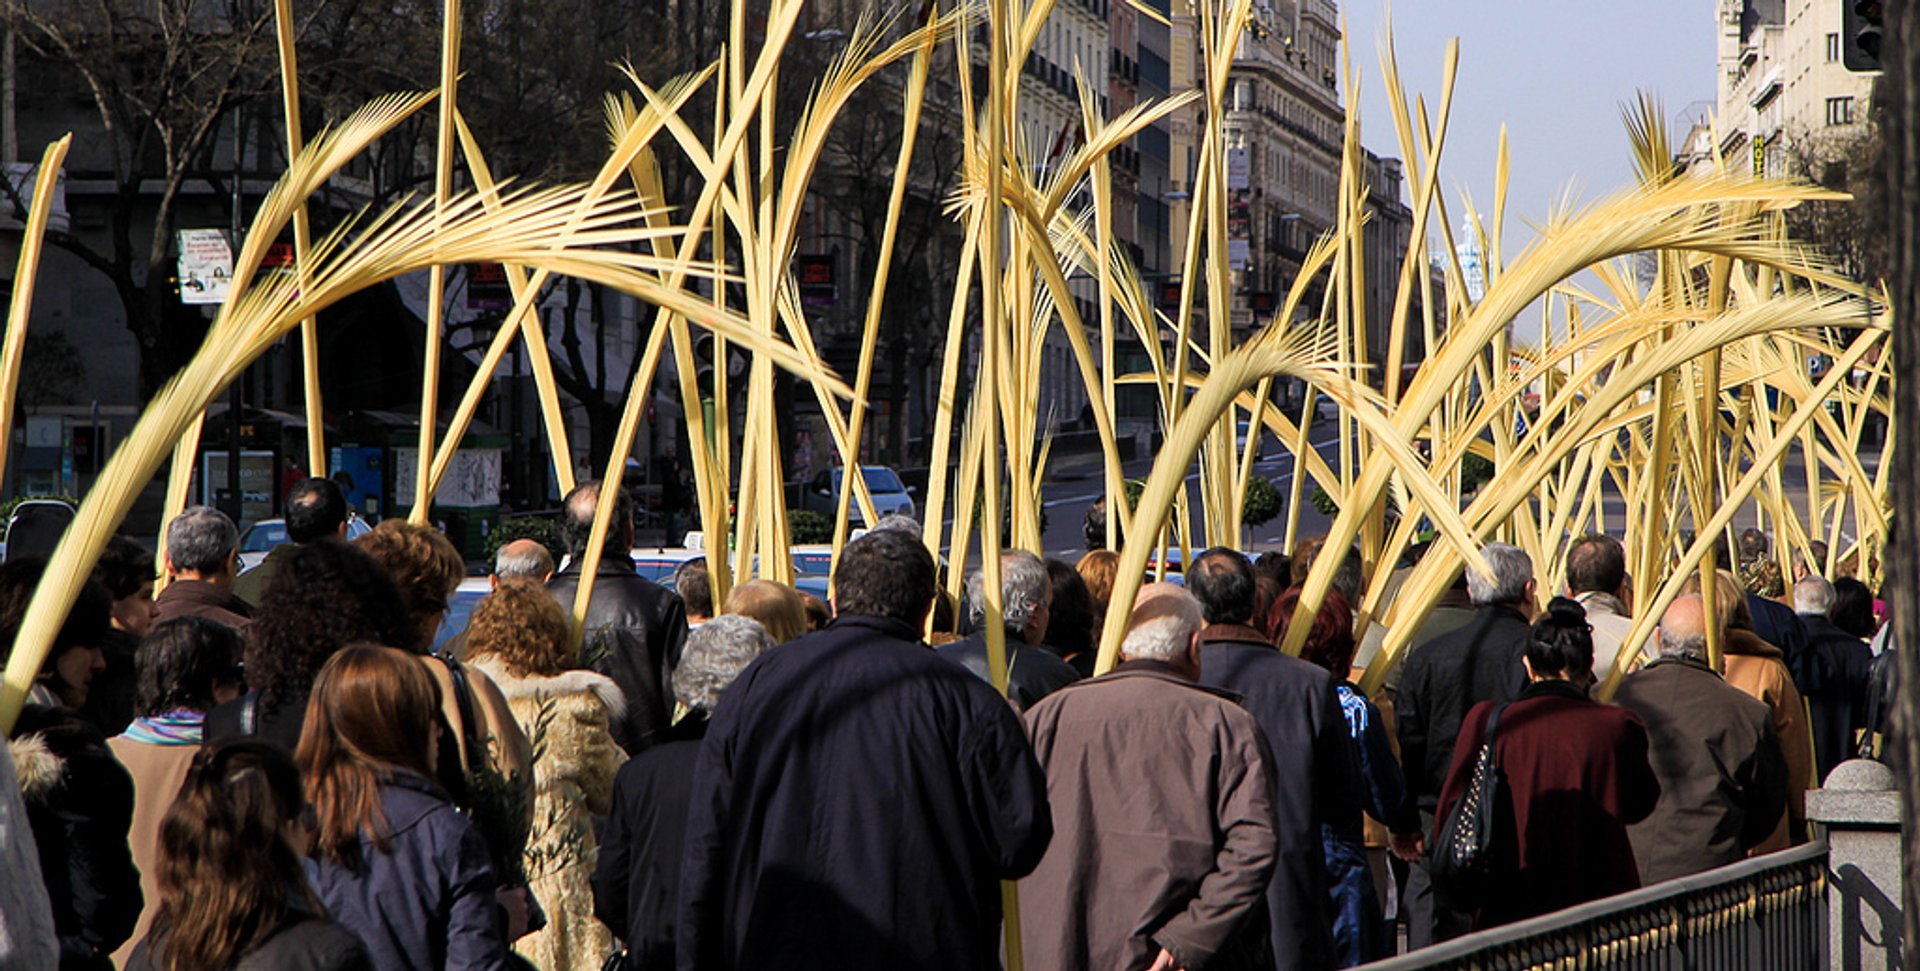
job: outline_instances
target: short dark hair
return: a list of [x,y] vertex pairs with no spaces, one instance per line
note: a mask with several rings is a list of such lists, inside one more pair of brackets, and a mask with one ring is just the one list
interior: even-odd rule
[[1615,594],[1626,580],[1626,563],[1624,549],[1619,540],[1605,534],[1595,533],[1580,537],[1569,546],[1567,554],[1567,584],[1574,593],[1597,592]]
[[[578,485],[563,499],[562,532],[570,554],[576,567],[584,556],[590,537],[602,482],[596,479]],[[614,504],[602,556],[627,556],[631,551],[632,503],[625,489],[616,485]]]
[[135,658],[136,678],[135,702],[137,715],[156,716],[183,709],[205,712],[215,705],[214,691],[219,684],[240,684],[240,638],[230,627],[200,617],[182,617],[156,625],[138,647]]
[[294,486],[286,498],[285,523],[289,539],[296,543],[306,543],[323,537],[336,535],[347,520],[347,504],[340,486],[329,478],[309,477]]
[[1252,564],[1241,552],[1225,547],[1214,547],[1202,553],[1184,573],[1185,587],[1201,604],[1206,621],[1211,624],[1245,624],[1251,621],[1256,601],[1256,582]]
[[1834,595],[1833,604],[1829,612],[1829,619],[1837,627],[1854,637],[1867,638],[1873,636],[1877,627],[1873,612],[1873,593],[1860,579],[1849,577],[1841,577],[1833,581]]
[[898,530],[871,531],[845,546],[833,567],[834,603],[836,614],[877,616],[916,626],[923,622],[935,594],[935,563],[921,540]]
[[136,595],[143,585],[154,583],[156,576],[156,559],[153,553],[135,541],[123,535],[116,535],[111,538],[94,567],[93,578],[103,585],[112,599],[118,601]]
[[1546,612],[1533,624],[1525,655],[1534,672],[1539,675],[1591,673],[1593,665],[1592,629],[1584,608],[1578,602],[1565,597],[1555,597],[1549,604]]
[[680,596],[688,613],[711,618],[714,614],[708,563],[704,555],[683,562],[676,567],[673,574],[675,592]]
[[1085,581],[1074,566],[1062,560],[1050,558],[1045,561],[1052,588],[1048,626],[1043,638],[1044,645],[1065,657],[1094,650],[1094,638],[1101,619],[1096,614],[1092,597]]
[[1254,569],[1257,576],[1269,577],[1277,582],[1282,590],[1291,585],[1291,568],[1289,556],[1283,551],[1274,550],[1263,553],[1254,562]]

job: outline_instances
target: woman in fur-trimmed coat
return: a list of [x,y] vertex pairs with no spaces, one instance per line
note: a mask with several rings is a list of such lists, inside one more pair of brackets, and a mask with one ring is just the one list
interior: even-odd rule
[[593,817],[604,817],[610,806],[614,778],[624,757],[608,728],[626,709],[619,687],[603,674],[570,668],[566,618],[555,601],[537,586],[505,582],[477,606],[468,630],[469,662],[492,678],[535,750],[533,819],[525,860],[530,889],[549,918],[544,928],[517,941],[515,949],[544,971],[597,971],[615,947],[609,931],[594,916],[590,880],[598,854]]

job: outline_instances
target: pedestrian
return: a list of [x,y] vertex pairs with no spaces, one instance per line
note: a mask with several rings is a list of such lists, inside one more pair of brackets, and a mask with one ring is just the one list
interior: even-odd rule
[[1094,601],[1084,579],[1073,565],[1055,558],[1045,560],[1051,588],[1048,624],[1041,642],[1069,664],[1081,678],[1091,676],[1097,655],[1097,643],[1104,611],[1096,612]]
[[284,522],[288,541],[271,548],[259,564],[238,576],[233,587],[233,594],[251,607],[258,608],[272,580],[299,546],[322,539],[345,539],[349,511],[346,499],[339,485],[330,479],[314,477],[300,480],[287,494]]
[[505,968],[507,951],[495,913],[496,880],[485,839],[434,780],[437,748],[444,743],[437,728],[439,686],[415,656],[387,647],[353,646],[333,654],[315,679],[297,758],[317,821],[312,848],[314,889],[329,916],[360,938],[377,967],[458,971]]
[[1616,538],[1600,533],[1580,537],[1568,546],[1566,555],[1567,595],[1581,605],[1591,626],[1594,649],[1594,676],[1604,680],[1616,668],[1618,653],[1633,624],[1632,612],[1628,604],[1631,598],[1624,547]]
[[186,617],[158,625],[140,645],[137,660],[139,679],[136,710],[140,713],[125,733],[109,739],[108,746],[133,778],[134,803],[128,841],[134,863],[140,871],[144,907],[131,937],[114,955],[115,964],[124,968],[136,942],[145,937],[164,897],[158,882],[158,848],[162,823],[201,748],[205,715],[217,702],[239,696],[241,686],[240,641],[229,627],[201,618]]
[[1027,967],[1039,970],[1084,968],[1223,969],[1271,967],[1263,900],[1276,855],[1271,757],[1256,721],[1230,694],[1199,685],[1202,609],[1192,596],[1168,584],[1144,589],[1119,652],[1124,662],[1107,675],[1056,691],[1027,712],[1024,721],[1046,775],[1057,834],[1037,868],[1020,884],[1022,947]]
[[695,556],[677,565],[673,572],[673,590],[680,597],[686,612],[686,620],[690,629],[696,627],[710,619],[714,615],[712,593],[706,556]]
[[[1343,595],[1330,590],[1315,616],[1299,657],[1328,671],[1336,680],[1336,695],[1359,760],[1360,774],[1366,788],[1365,811],[1391,832],[1417,835],[1420,823],[1392,745],[1391,731],[1378,710],[1349,679],[1355,652],[1352,615]],[[1385,858],[1375,863],[1367,846],[1363,817],[1357,811],[1346,818],[1323,820],[1321,830],[1332,916],[1334,966],[1349,967],[1391,956],[1394,952],[1393,930],[1386,921],[1375,875],[1386,873]],[[1279,616],[1290,617],[1299,597],[1297,590],[1281,594]],[[1276,640],[1285,638],[1285,627],[1275,633]]]
[[[1000,557],[1000,617],[1004,633],[1007,697],[1023,711],[1052,692],[1079,679],[1080,674],[1042,641],[1050,619],[1052,588],[1046,565],[1034,554],[1013,549]],[[984,572],[976,570],[967,577],[967,604],[973,633],[935,650],[938,655],[966,668],[984,681],[991,683],[986,630],[986,593]]]
[[[1402,764],[1422,817],[1422,832],[1434,832],[1440,796],[1468,710],[1484,702],[1503,703],[1517,698],[1529,682],[1522,660],[1533,638],[1531,623],[1536,585],[1530,556],[1510,544],[1489,543],[1481,551],[1493,572],[1465,571],[1473,613],[1464,624],[1415,647],[1402,663],[1395,703]],[[1409,947],[1420,948],[1467,933],[1472,922],[1472,912],[1453,907],[1435,892],[1426,859],[1414,859],[1406,889]]]
[[551,553],[543,543],[530,538],[521,538],[504,543],[496,550],[490,584],[495,590],[503,583],[524,582],[542,586],[550,579],[555,569],[555,562]]
[[759,622],[776,644],[786,643],[807,632],[808,626],[805,603],[794,588],[771,580],[755,579],[734,586],[729,592],[724,604],[724,614],[745,616]]
[[[1856,733],[1865,727],[1866,709],[1873,662],[1872,652],[1865,641],[1836,625],[1829,617],[1835,611],[1835,585],[1817,575],[1808,575],[1793,585],[1794,606],[1807,632],[1807,648],[1795,679],[1808,704],[1817,778],[1823,780],[1839,763],[1853,757],[1856,750]],[[1855,600],[1870,615],[1870,603]]]
[[709,721],[724,691],[756,657],[775,646],[775,641],[759,623],[746,615],[727,613],[689,634],[681,663],[672,676],[676,697],[688,714],[673,725],[671,738],[626,761],[615,779],[612,803],[592,880],[594,914],[624,945],[620,968],[626,971],[674,971],[675,962],[676,912],[691,776]]
[[933,600],[935,569],[924,543],[896,531],[877,531],[847,544],[834,566],[835,618],[829,628],[760,655],[734,682],[715,711],[694,769],[677,922],[677,960],[682,968],[857,968],[984,969],[999,965],[1000,881],[1025,876],[1039,860],[1052,833],[1044,776],[1009,705],[984,682],[931,652],[919,638]]
[[327,920],[301,863],[311,836],[300,772],[285,750],[269,742],[234,738],[208,749],[196,748],[182,785],[159,827],[153,879],[161,893],[152,927],[120,966],[129,971],[371,971],[376,967],[356,934]]
[[1772,834],[1784,813],[1787,797],[1787,769],[1766,705],[1731,685],[1708,662],[1704,607],[1698,594],[1676,598],[1661,617],[1655,661],[1621,681],[1615,701],[1640,717],[1649,734],[1651,759],[1662,792],[1652,815],[1629,829],[1633,852],[1642,880],[1650,885],[1737,862]]
[[253,614],[250,607],[231,593],[238,574],[238,529],[227,515],[211,506],[190,506],[167,525],[164,567],[169,583],[155,598],[154,621],[158,623],[182,616],[201,616],[239,630],[244,629]]
[[578,651],[571,646],[566,615],[542,589],[511,582],[493,591],[476,607],[468,630],[472,668],[487,675],[503,694],[515,721],[541,752],[532,764],[533,786],[532,825],[524,855],[528,887],[548,915],[548,925],[515,943],[536,966],[551,971],[597,971],[613,945],[606,928],[593,919],[589,879],[598,845],[594,820],[605,816],[610,807],[614,776],[625,756],[611,738],[609,725],[624,709],[624,700],[611,678],[575,667]]
[[39,971],[59,965],[59,949],[52,910],[44,881],[38,878],[40,864],[26,804],[22,798],[21,779],[9,745],[0,745],[0,872],[21,877],[0,881],[0,971]]
[[[613,737],[629,755],[636,754],[666,735],[673,708],[669,680],[673,667],[677,664],[688,628],[686,609],[679,595],[637,575],[630,555],[633,539],[632,506],[623,489],[617,491],[584,625],[583,664],[612,678],[620,688],[628,709],[613,725]],[[579,484],[565,499],[561,526],[569,548],[569,563],[547,583],[547,591],[571,615],[602,486],[598,480]]]
[[104,666],[92,680],[85,703],[79,710],[80,715],[109,737],[123,731],[135,716],[136,667],[133,658],[142,638],[153,628],[156,563],[153,553],[127,537],[116,535],[109,540],[94,568],[92,578],[105,588],[112,600],[109,629],[101,639]]
[[[101,643],[109,636],[111,600],[103,585],[90,580],[84,584],[66,620],[56,636],[28,693],[27,704],[76,715],[86,707],[95,680],[106,667]],[[46,571],[46,561],[35,557],[23,557],[0,564],[0,642],[10,654],[28,606]]]
[[[1556,597],[1533,625],[1522,663],[1529,682],[1511,702],[1478,702],[1466,716],[1434,818],[1443,822],[1472,785],[1480,747],[1492,737],[1494,763],[1502,779],[1492,839],[1494,856],[1486,894],[1478,901],[1473,923],[1475,930],[1500,926],[1639,888],[1641,883],[1627,829],[1653,812],[1661,791],[1648,757],[1648,734],[1639,719],[1628,710],[1588,699],[1593,669],[1593,646],[1583,609],[1571,599]],[[1433,845],[1440,846],[1440,830],[1434,830]]]
[[1251,625],[1256,583],[1251,563],[1238,551],[1217,547],[1200,554],[1184,573],[1185,585],[1201,606],[1207,625],[1201,632],[1200,684],[1239,695],[1272,746],[1273,807],[1277,858],[1266,900],[1273,958],[1279,968],[1325,968],[1333,964],[1331,925],[1322,824],[1356,820],[1366,797],[1358,761],[1336,693],[1336,678],[1323,668],[1283,653]]
[[320,541],[302,545],[288,558],[264,594],[256,620],[248,627],[243,649],[247,693],[213,708],[204,720],[203,733],[208,742],[235,736],[253,736],[273,741],[292,752],[298,747],[313,678],[332,654],[352,643],[395,643],[408,639],[411,622],[392,580],[365,551],[339,541]]

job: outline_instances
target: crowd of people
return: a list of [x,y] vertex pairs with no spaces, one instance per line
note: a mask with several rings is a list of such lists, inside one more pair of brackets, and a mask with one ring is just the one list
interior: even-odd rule
[[[1118,556],[1100,550],[1071,563],[1011,550],[999,562],[997,598],[976,570],[956,603],[914,523],[885,520],[841,550],[830,605],[771,580],[735,584],[718,603],[703,560],[689,561],[668,589],[634,573],[629,500],[618,494],[597,575],[580,576],[601,486],[588,482],[566,497],[563,558],[526,539],[499,548],[489,591],[458,635],[434,647],[467,564],[436,529],[389,520],[349,544],[340,488],[316,477],[290,490],[287,544],[242,575],[234,523],[215,509],[194,506],[169,523],[160,556],[116,538],[64,620],[0,763],[0,969],[351,969],[994,968],[1016,945],[1027,969],[1342,968],[1459,936],[1726,864],[1808,839],[1803,795],[1840,761],[1871,752],[1890,665],[1883,607],[1857,579],[1821,577],[1806,563],[1790,583],[1749,561],[1671,602],[1648,645],[1620,658],[1634,611],[1621,543],[1601,534],[1571,542],[1565,588],[1547,596],[1528,553],[1500,542],[1425,614],[1386,687],[1370,696],[1357,685],[1382,631],[1356,622],[1366,567],[1348,552],[1319,610],[1296,622],[1302,584],[1323,543],[1257,558],[1221,547],[1196,555],[1177,583],[1148,583],[1131,602],[1114,602]],[[46,565],[29,559],[0,566],[0,640],[9,650]],[[1486,819],[1476,879],[1465,879],[1452,836],[1464,815]],[[1126,617],[1117,667],[1094,678],[1097,633],[1111,611]],[[583,581],[594,591],[577,640],[567,614]],[[1278,650],[1294,622],[1310,623],[1298,658]],[[1628,672],[1608,703],[1594,689],[1615,669]],[[989,650],[989,617],[1003,626],[1004,652]]]

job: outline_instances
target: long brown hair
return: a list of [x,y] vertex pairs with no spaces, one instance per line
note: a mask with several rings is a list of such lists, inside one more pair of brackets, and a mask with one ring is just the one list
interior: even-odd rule
[[160,824],[156,876],[161,893],[150,943],[152,963],[163,971],[208,971],[229,968],[273,935],[288,917],[290,893],[300,895],[306,911],[317,916],[322,912],[309,886],[298,854],[283,833],[302,816],[304,801],[299,770],[283,749],[270,743],[240,737],[198,752],[179,792]]
[[357,645],[342,650],[329,659],[315,680],[296,758],[306,777],[306,791],[319,819],[312,855],[355,869],[360,866],[359,841],[364,836],[381,852],[388,851],[387,825],[378,790],[383,777],[396,770],[410,770],[432,780],[435,774],[429,751],[440,703],[438,686],[417,657],[389,647]]

